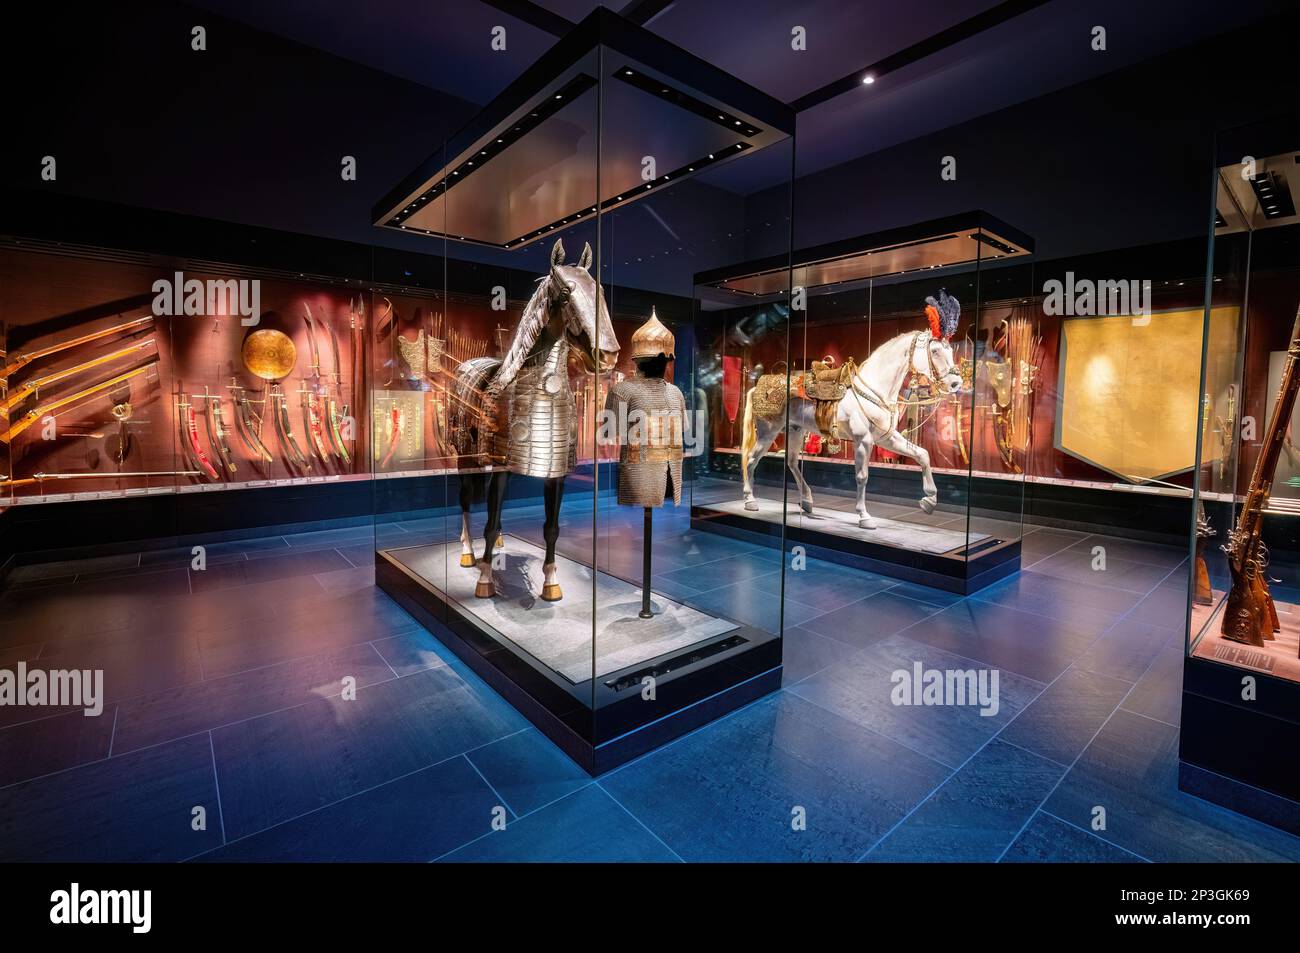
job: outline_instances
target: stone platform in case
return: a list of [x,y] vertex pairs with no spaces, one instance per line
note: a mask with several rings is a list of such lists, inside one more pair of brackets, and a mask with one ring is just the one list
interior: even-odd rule
[[[376,583],[587,771],[595,776],[780,687],[782,642],[778,634],[705,613],[656,593],[652,595],[653,619],[640,619],[641,592],[637,585],[558,555],[557,570],[564,597],[556,603],[540,600],[542,549],[523,539],[506,535],[503,567],[496,572],[498,595],[488,600],[473,596],[477,569],[459,566],[460,542],[378,550],[375,557]],[[593,667],[593,618],[596,626],[595,678],[590,677]]]
[[810,556],[963,594],[974,592],[1020,569],[1020,539],[1005,540],[986,534],[929,525],[925,523],[875,517],[877,527],[873,530],[859,527],[856,512],[814,506],[812,515],[801,513],[797,501],[791,501],[783,528],[781,501],[758,498],[758,510],[746,510],[741,499],[692,506],[691,527],[769,545],[783,536],[787,550],[791,544],[803,545]]
[[479,569],[459,566],[460,542],[394,550],[393,557],[443,590],[470,615],[573,684],[593,678],[592,600],[596,598],[595,673],[596,679],[699,644],[738,629],[739,625],[701,612],[658,594],[652,596],[653,619],[640,619],[641,591],[628,583],[557,554],[557,570],[564,597],[556,603],[541,600],[543,549],[511,534],[500,554],[505,565],[495,571],[497,595],[487,600],[473,596]]
[[[966,532],[926,524],[875,517],[876,529],[866,529],[859,526],[856,512],[814,506],[812,514],[803,513],[795,502],[789,506],[787,521],[789,525],[866,542],[883,544],[936,555],[960,550],[968,544]],[[778,501],[760,498],[755,500],[759,510],[746,510],[743,501],[738,500],[712,504],[701,507],[779,525],[782,520],[782,504]],[[971,533],[968,543],[973,546],[992,538],[989,534]]]

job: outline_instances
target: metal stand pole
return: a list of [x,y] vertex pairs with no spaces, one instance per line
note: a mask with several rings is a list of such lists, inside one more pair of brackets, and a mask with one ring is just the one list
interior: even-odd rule
[[649,507],[644,507],[643,549],[643,583],[642,606],[638,616],[643,619],[649,619],[653,617],[651,609],[651,552],[652,530],[652,517],[653,509]]

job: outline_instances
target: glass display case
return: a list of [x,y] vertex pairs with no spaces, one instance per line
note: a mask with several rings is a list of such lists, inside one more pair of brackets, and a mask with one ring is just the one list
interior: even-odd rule
[[1203,404],[1198,418],[1203,460],[1195,475],[1196,507],[1191,529],[1180,782],[1184,788],[1300,832],[1300,778],[1286,754],[1300,739],[1300,536],[1300,463],[1293,442],[1297,419],[1296,395],[1300,380],[1300,222],[1297,212],[1297,164],[1300,160],[1300,120],[1226,132],[1219,144],[1201,370]]
[[365,437],[357,423],[362,367],[363,283],[305,279],[281,272],[96,247],[14,240],[6,243],[0,258],[0,307],[5,315],[4,394],[0,441],[4,458],[2,491],[7,503],[24,504],[230,489],[366,478]]
[[696,276],[701,363],[696,383],[709,414],[709,451],[691,515],[698,527],[750,539],[783,534],[815,555],[957,592],[972,592],[1018,569],[1025,473],[1035,427],[1051,429],[1053,400],[1043,391],[1044,347],[1030,267],[991,268],[1024,260],[1034,250],[1031,238],[984,213],[974,212],[795,252],[791,301],[791,271],[777,258],[733,265]]
[[[775,241],[788,257],[793,118],[790,109],[602,8],[596,10],[374,209],[375,224],[426,237],[449,260],[445,288],[428,302],[381,298],[370,306],[376,315],[373,407],[377,493],[385,494],[375,532],[376,581],[587,770],[598,773],[778,686],[780,681],[783,563],[780,536],[742,544],[693,529],[688,516],[701,444],[692,311],[692,276],[701,261],[719,263],[744,253],[746,240]],[[748,194],[786,191],[785,216],[752,218]],[[460,256],[474,259],[473,267],[451,267]]]

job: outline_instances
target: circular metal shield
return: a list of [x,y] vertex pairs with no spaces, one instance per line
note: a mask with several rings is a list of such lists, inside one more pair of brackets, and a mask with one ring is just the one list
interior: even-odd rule
[[242,357],[245,367],[257,377],[270,381],[282,380],[291,373],[296,363],[296,349],[292,340],[281,331],[263,328],[252,332],[245,338],[242,349]]

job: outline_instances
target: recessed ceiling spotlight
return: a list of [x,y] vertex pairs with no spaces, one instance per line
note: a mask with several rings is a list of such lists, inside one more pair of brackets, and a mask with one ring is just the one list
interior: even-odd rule
[[863,77],[862,82],[865,85],[870,85],[875,82],[875,78],[873,74],[868,74]]

